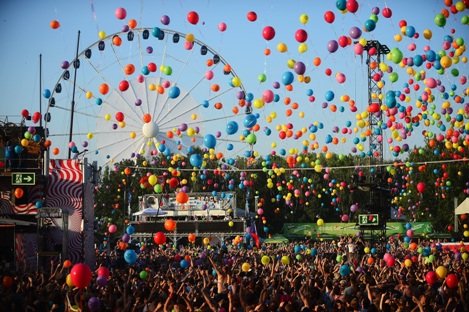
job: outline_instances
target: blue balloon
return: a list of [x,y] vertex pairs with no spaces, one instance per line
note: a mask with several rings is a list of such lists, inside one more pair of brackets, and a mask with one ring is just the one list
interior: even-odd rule
[[366,21],[364,26],[367,31],[373,31],[376,27],[376,22],[370,19]]
[[180,94],[180,89],[176,86],[174,86],[169,89],[168,94],[169,98],[173,99],[177,98]]
[[202,105],[204,108],[208,108],[209,106],[209,101],[205,100],[203,102],[202,100]]
[[349,266],[344,264],[340,267],[340,271],[339,272],[342,277],[347,276],[349,275],[351,271]]
[[412,26],[407,26],[406,29],[406,35],[409,37],[413,37],[415,34],[415,28]]
[[43,93],[44,98],[49,99],[51,95],[51,91],[48,89],[44,89],[42,95]]
[[299,253],[301,251],[301,247],[297,245],[294,247],[294,252],[297,253]]
[[96,104],[99,105],[100,105],[104,102],[103,101],[101,98],[97,98],[96,100]]
[[436,59],[436,53],[432,50],[428,50],[425,54],[426,58],[428,62],[434,62]]
[[129,264],[131,264],[135,263],[137,259],[137,255],[134,250],[130,249],[125,251],[124,256],[125,261]]
[[347,4],[346,0],[337,0],[336,2],[336,6],[338,10],[343,11],[346,9],[346,2]]
[[183,260],[180,261],[180,267],[184,269],[189,267],[190,265],[191,264],[187,261],[183,259]]
[[216,140],[215,136],[211,134],[207,134],[204,138],[204,145],[208,148],[214,148],[216,145]]
[[236,133],[237,132],[239,127],[236,121],[230,121],[226,126],[226,130],[227,134],[231,135]]
[[334,92],[329,90],[329,92],[328,90],[325,94],[325,97],[326,101],[331,101],[333,100],[335,95],[334,96]]
[[318,253],[316,248],[312,248],[311,250],[311,254],[312,256],[316,256],[317,254]]
[[407,230],[410,230],[412,228],[412,224],[409,222],[407,222],[405,226]]
[[244,126],[247,128],[252,128],[255,124],[256,126],[257,121],[257,117],[253,114],[249,114],[245,116],[244,121]]
[[135,232],[135,228],[131,225],[129,225],[126,229],[126,233],[130,235],[134,234]]
[[148,75],[150,72],[149,68],[147,66],[143,66],[141,70],[141,73],[144,75]]
[[231,151],[234,147],[233,144],[232,145],[231,143],[227,144],[227,148],[226,146],[227,150]]
[[190,157],[190,164],[194,167],[200,168],[202,165],[203,161],[202,156],[201,156],[198,154],[192,154]]
[[294,76],[292,72],[288,71],[282,75],[282,82],[284,85],[288,85],[292,84],[293,80],[294,80]]

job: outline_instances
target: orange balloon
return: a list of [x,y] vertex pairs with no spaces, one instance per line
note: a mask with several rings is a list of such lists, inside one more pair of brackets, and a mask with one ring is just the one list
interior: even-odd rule
[[60,23],[56,20],[54,20],[50,22],[50,27],[53,29],[58,29],[60,27]]
[[24,193],[24,192],[22,188],[16,188],[14,192],[15,196],[15,197],[19,199],[19,198],[23,197]]
[[167,131],[166,136],[170,139],[172,139],[174,137],[174,133],[171,131]]
[[130,168],[126,167],[124,170],[124,174],[126,175],[130,175],[131,171]]
[[65,260],[63,265],[65,269],[66,268],[69,268],[71,265],[72,264],[70,260]]
[[217,84],[215,84],[211,86],[211,90],[215,92],[218,92],[220,90],[220,86]]
[[46,148],[51,146],[51,141],[50,140],[46,140],[44,143],[44,147],[46,147]]
[[375,258],[371,257],[369,259],[368,257],[367,263],[370,265],[374,264],[374,259]]
[[183,192],[178,192],[176,196],[176,198],[177,202],[182,204],[187,203],[187,202],[189,199],[189,197],[187,193]]
[[149,123],[151,120],[152,119],[150,114],[147,113],[143,115],[142,118],[145,123]]
[[113,44],[116,46],[120,46],[122,43],[122,39],[117,35],[116,34],[113,38]]
[[59,150],[58,148],[54,148],[52,151],[52,152],[54,155],[58,155],[60,151]]
[[195,234],[189,234],[188,236],[188,240],[190,243],[194,243],[196,239],[196,238]]
[[219,110],[220,109],[223,107],[223,104],[219,102],[215,103],[214,107]]
[[235,114],[238,114],[239,112],[239,110],[237,106],[235,106],[232,108],[232,112]]
[[132,64],[127,64],[124,69],[124,72],[128,75],[132,75],[135,71],[135,66]]
[[313,61],[313,62],[315,66],[319,66],[321,63],[321,58],[317,57],[315,57]]
[[229,64],[225,64],[224,67],[224,72],[225,72],[229,73],[231,70],[231,66]]
[[206,64],[208,67],[213,66],[214,62],[213,63],[213,59],[208,59],[206,62]]
[[99,89],[100,93],[104,95],[108,93],[109,91],[109,86],[107,84],[103,83],[104,84],[101,84]]
[[135,19],[131,19],[130,21],[129,19],[128,26],[132,29],[134,29],[137,25],[137,21]]
[[175,230],[176,228],[176,223],[173,219],[169,219],[165,221],[164,226],[167,231],[171,232]]

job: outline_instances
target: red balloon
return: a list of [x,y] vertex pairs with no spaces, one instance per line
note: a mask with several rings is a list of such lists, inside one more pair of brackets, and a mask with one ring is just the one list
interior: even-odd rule
[[308,38],[308,33],[303,29],[298,29],[295,34],[295,38],[298,42],[302,43],[306,41]]
[[22,117],[26,118],[27,117],[29,116],[29,111],[27,109],[23,109],[21,113]]
[[177,178],[171,178],[169,182],[169,186],[172,188],[176,188],[179,184],[179,182]]
[[190,12],[189,12],[187,16],[187,20],[192,24],[195,25],[197,24],[199,20],[199,16],[197,12],[193,11],[192,11]]
[[390,18],[392,15],[392,10],[388,8],[384,8],[382,11],[382,15],[386,18]]
[[119,85],[119,87],[120,91],[124,92],[124,91],[128,90],[129,86],[129,82],[126,80],[122,80]]
[[115,118],[118,122],[122,122],[124,119],[124,114],[122,112],[118,112],[117,114],[116,112]]
[[335,19],[335,15],[332,11],[328,11],[324,14],[324,18],[327,23],[333,23]]
[[367,109],[369,113],[375,113],[379,111],[380,109],[380,105],[377,103],[373,103],[369,105]]
[[103,267],[99,267],[97,271],[97,275],[100,276],[105,276],[107,279],[110,275],[110,273],[109,268],[101,266]]
[[401,28],[405,26],[407,26],[407,22],[404,20],[400,20],[399,25],[400,29]]
[[426,275],[425,278],[428,284],[432,285],[436,283],[438,279],[437,273],[433,271],[429,271]]
[[247,18],[250,22],[253,22],[257,20],[257,14],[255,12],[251,11],[249,13],[248,11]]
[[325,70],[325,74],[328,76],[330,76],[332,74],[332,70],[329,68],[328,68]]
[[338,42],[340,47],[341,46],[343,48],[345,48],[348,44],[348,38],[345,36],[340,36]]
[[456,288],[458,285],[458,279],[457,275],[453,274],[448,274],[450,275],[447,275],[445,282],[448,287],[451,288]]
[[424,182],[420,182],[417,184],[417,188],[418,192],[423,193],[425,191],[426,187],[425,183]]
[[265,40],[270,40],[274,38],[275,36],[275,30],[274,28],[270,26],[266,26],[263,30],[263,32],[262,34]]
[[155,232],[154,238],[154,242],[159,245],[161,245],[165,243],[166,241],[166,235],[162,232],[157,232],[156,234]]
[[71,279],[73,283],[77,288],[81,289],[86,288],[89,284],[92,278],[92,272],[90,268],[85,264],[84,263],[81,263],[74,265],[70,273]]
[[346,6],[347,10],[351,13],[353,13],[357,12],[359,4],[358,6],[358,4],[356,0],[348,0],[346,4]]
[[4,276],[3,279],[3,285],[8,288],[12,286],[13,282],[13,279],[9,276]]

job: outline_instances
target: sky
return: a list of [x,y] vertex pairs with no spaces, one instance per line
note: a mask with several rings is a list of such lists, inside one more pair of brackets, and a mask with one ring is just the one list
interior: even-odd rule
[[[274,151],[279,154],[300,154],[306,145],[308,152],[360,153],[360,146],[366,153],[369,140],[356,142],[367,128],[360,127],[356,116],[368,108],[366,52],[362,57],[355,52],[355,40],[378,40],[391,50],[396,48],[409,58],[425,54],[426,50],[456,52],[454,46],[445,50],[444,41],[460,39],[469,42],[468,25],[463,25],[461,19],[469,14],[461,2],[452,1],[462,11],[449,15],[443,28],[435,24],[435,16],[447,7],[443,1],[357,1],[358,8],[355,13],[340,11],[336,1],[70,1],[5,1],[0,2],[1,34],[4,44],[0,52],[0,60],[3,77],[1,86],[0,118],[18,123],[23,109],[27,109],[31,115],[38,110],[41,101],[43,115],[50,111],[51,120],[48,124],[52,148],[59,148],[56,157],[66,158],[69,144],[70,107],[72,100],[74,70],[70,68],[70,80],[63,81],[63,61],[71,62],[75,56],[79,31],[80,66],[78,70],[75,94],[76,108],[73,141],[79,151],[89,149],[87,157],[106,163],[153,150],[166,151],[186,153],[190,144],[208,147],[215,143],[215,151],[230,157],[252,151],[261,156]],[[453,98],[458,94],[466,101],[468,67],[463,58],[468,56],[466,51],[442,73],[438,73],[433,67],[402,65],[394,62],[383,55],[382,94],[392,91],[403,93],[408,83],[407,99],[397,101],[404,109],[412,107],[411,118],[422,112],[417,102],[427,86],[428,77],[436,79],[445,87],[446,95],[437,88],[430,88],[434,95],[435,115],[431,114],[429,119],[442,120],[446,128],[425,127],[422,122],[406,132],[406,122],[397,117],[397,123],[382,131],[386,159],[397,157],[389,151],[397,147],[403,149],[404,144],[422,146],[427,132],[443,133],[452,125],[439,115],[443,106],[451,105],[453,118],[464,105]],[[247,144],[244,108],[239,106],[237,96],[241,90],[252,95],[259,131],[254,132],[256,144]],[[351,37],[350,28],[357,27],[363,31],[368,20],[377,17],[374,30],[364,32],[348,45],[331,52],[328,47],[332,40],[339,41],[340,36]],[[130,43],[122,33],[120,46],[112,46],[112,34],[121,32],[132,18],[138,23],[134,31],[140,37]],[[144,113],[149,114],[159,129],[156,145],[148,146],[149,138],[142,134]],[[157,71],[146,75],[143,83],[136,81],[143,67],[152,62],[157,65]],[[305,65],[304,75],[311,78],[310,83],[300,82],[294,64]],[[206,62],[212,52],[223,58],[221,65],[209,67]],[[55,108],[48,109],[48,99],[41,95],[48,89],[57,102]],[[167,30],[162,41],[151,35],[155,27]],[[188,34],[192,34],[196,41],[192,50],[184,47]],[[275,30],[275,36],[268,40],[262,34],[268,25]],[[295,36],[298,30],[305,30],[307,37],[302,46]],[[150,38],[144,42],[139,31],[141,27],[150,29]],[[240,130],[229,135],[226,126],[235,121]],[[190,22],[187,14],[192,11],[198,14],[199,20],[195,25]],[[287,91],[284,78],[293,75],[292,91]],[[124,71],[127,64],[136,65],[135,73],[126,75]],[[200,45],[208,46],[211,52],[205,56],[199,55]],[[115,13],[117,8],[124,8],[127,16],[120,20]],[[109,93],[101,95],[99,89],[104,82],[111,88]],[[326,21],[324,16],[329,11],[336,15],[332,24]],[[130,82],[129,90],[119,91],[120,81]],[[281,139],[281,130],[293,130],[293,136]],[[180,43],[172,43],[172,32],[181,34]],[[94,53],[89,60],[83,55],[88,46]],[[150,88],[163,84],[164,93],[160,94]],[[97,43],[102,39],[106,44],[105,51],[99,51]],[[176,86],[181,94],[173,99],[171,89]],[[117,121],[116,113],[123,113],[125,125]],[[53,30],[49,23],[56,19],[61,26]],[[171,76],[161,71],[164,66],[172,67]],[[418,35],[408,36],[407,30],[411,25]],[[387,8],[393,12],[387,19],[381,11]],[[231,66],[231,72],[225,76],[222,65]],[[255,22],[248,19],[248,12],[256,12]],[[275,94],[279,101],[268,101],[268,94]],[[59,82],[63,88],[60,94],[53,92]],[[233,78],[239,78],[243,86],[234,86]],[[169,16],[169,24],[162,24],[162,16]],[[42,76],[40,80],[39,59],[42,54]],[[198,134],[190,136],[183,124],[190,130],[195,130]],[[356,111],[351,111],[350,100],[355,101]],[[278,51],[281,44],[287,46],[287,52]],[[209,70],[215,76],[210,80],[205,77]],[[210,137],[205,140],[208,133],[216,137],[216,144]],[[425,79],[417,80],[418,73],[424,73]],[[213,84],[220,85],[220,91],[213,91]],[[136,99],[143,100],[144,104],[135,106]],[[238,107],[239,113],[233,114],[232,106]],[[215,107],[216,102],[224,105],[220,110]],[[105,32],[104,40],[99,37],[99,32]],[[404,20],[408,28],[400,28]],[[203,107],[203,100],[209,103],[207,108]],[[459,71],[458,75],[451,74],[453,69]],[[462,123],[467,123],[467,112]],[[452,86],[455,94],[449,94]]]

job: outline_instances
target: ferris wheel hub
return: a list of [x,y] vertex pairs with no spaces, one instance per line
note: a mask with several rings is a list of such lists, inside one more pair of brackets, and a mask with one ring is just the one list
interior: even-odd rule
[[159,132],[159,127],[155,122],[151,121],[152,122],[145,123],[142,128],[142,132],[145,137],[148,138],[155,138],[158,136]]

